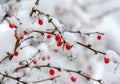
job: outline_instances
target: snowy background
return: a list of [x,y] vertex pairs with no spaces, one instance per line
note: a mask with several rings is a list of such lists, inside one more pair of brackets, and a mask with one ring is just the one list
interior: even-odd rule
[[[75,73],[68,73],[63,69],[68,69],[77,71],[80,70],[86,74],[91,78],[93,78],[97,80],[101,79],[105,84],[119,84],[120,80],[120,66],[116,67],[120,61],[120,49],[119,45],[120,41],[120,21],[120,0],[40,0],[38,6],[35,5],[36,0],[0,0],[1,5],[0,6],[0,61],[9,54],[6,53],[12,54],[14,53],[14,49],[16,41],[14,33],[16,32],[18,36],[24,36],[24,38],[20,40],[21,45],[15,50],[20,54],[12,58],[12,60],[6,59],[0,63],[0,73],[6,74],[15,77],[21,77],[20,80],[25,81],[29,84],[33,84],[33,80],[34,81],[42,80],[50,77],[54,77],[49,74],[50,67],[45,67],[47,68],[42,67],[39,69],[32,67],[35,66],[46,65],[49,63],[53,67],[59,67],[62,71],[60,72],[53,68],[55,72],[55,76],[59,75],[61,76],[53,80],[49,80],[42,82],[38,82],[38,84],[101,84],[91,79],[87,81],[85,77]],[[43,35],[37,32],[31,33],[31,32],[35,30],[40,31],[46,31],[53,30],[54,26],[48,22],[47,18],[43,15],[38,16],[34,15],[36,17],[30,17],[29,15],[33,7],[41,11],[45,13],[45,14],[49,14],[55,24],[58,28],[66,42],[67,42],[71,45],[73,45],[70,51],[57,46],[55,39],[55,35],[54,35],[49,39],[47,39],[47,32]],[[2,77],[5,75],[0,75],[0,84],[17,84],[21,83],[8,77]],[[90,44],[93,49],[106,53],[106,55],[100,54],[101,53],[96,54],[89,49],[83,46],[76,44],[76,42],[80,42],[86,44]],[[37,63],[31,63],[29,67],[21,69],[16,72],[13,71],[18,67],[24,66],[27,62],[30,63],[33,58]],[[9,23],[13,23],[18,27],[13,29],[9,28]],[[109,57],[110,61],[107,65],[104,61],[104,57]],[[38,25],[38,18],[43,19],[43,25]],[[78,79],[73,83],[70,79],[71,76],[74,76]],[[70,33],[70,31],[80,31],[82,34]],[[7,12],[11,16],[4,19],[3,18]],[[97,33],[93,34],[90,32],[97,32],[104,33],[104,35]],[[24,35],[23,31],[29,32],[30,34]],[[97,37],[99,34],[102,38],[98,41]],[[37,53],[39,49],[41,51]],[[55,52],[56,49],[59,52]],[[25,40],[30,37],[32,38]],[[59,32],[55,32],[55,34],[58,33]],[[19,64],[22,62],[24,64]],[[89,33],[90,35],[85,34]],[[45,57],[45,60],[42,58]]]

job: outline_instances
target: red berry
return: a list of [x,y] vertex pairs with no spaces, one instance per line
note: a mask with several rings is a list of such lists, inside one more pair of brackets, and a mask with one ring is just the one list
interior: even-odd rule
[[23,75],[24,76],[28,75],[27,74],[24,70]]
[[18,51],[14,52],[14,56],[18,56],[20,54],[17,52]]
[[22,35],[21,37],[15,36],[16,40],[19,40],[24,38]]
[[58,52],[57,48],[56,50],[55,48],[54,52]]
[[46,58],[49,60],[52,58],[49,56]]
[[35,60],[33,60],[33,64],[35,64],[36,66],[37,62],[36,60]]
[[99,34],[97,37],[98,40],[101,40],[102,38],[101,34],[100,36]]
[[67,50],[70,50],[71,49],[71,45],[70,44],[66,44],[65,46]]
[[56,72],[52,69],[50,69],[49,73],[52,77],[55,73]]
[[107,64],[110,62],[110,59],[106,57],[104,57],[104,61],[106,65]]
[[39,25],[43,25],[43,20],[39,19],[38,22]]
[[73,76],[71,76],[71,80],[72,82],[76,82],[77,78]]
[[42,56],[42,61],[45,61],[45,58],[46,57]]
[[47,37],[49,39],[52,37],[50,36],[52,35],[48,34]]
[[19,37],[17,36],[15,36],[16,40],[19,40]]
[[24,35],[27,35],[29,33],[25,31],[24,30]]
[[16,69],[15,71],[17,74],[18,70],[18,69]]
[[13,23],[9,23],[9,27],[12,28],[16,27],[15,26]]
[[60,41],[58,41],[57,44],[58,47],[62,46],[63,43]]
[[61,41],[61,37],[58,33],[55,37],[56,42],[57,41]]

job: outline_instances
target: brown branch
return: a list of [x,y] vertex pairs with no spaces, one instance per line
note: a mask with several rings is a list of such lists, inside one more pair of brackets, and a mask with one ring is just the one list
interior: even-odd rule
[[67,31],[71,33],[76,33],[82,35],[83,34],[84,35],[88,35],[88,36],[93,34],[97,34],[104,35],[104,33],[98,32],[93,32],[83,33],[79,31]]
[[101,54],[106,55],[106,53],[101,51],[99,51],[93,48],[90,47],[92,46],[88,44],[88,45],[78,42],[75,42],[78,44],[82,46],[87,48],[88,49],[89,49],[95,53],[96,54],[100,53]]
[[31,37],[28,37],[22,41],[21,40],[20,44],[24,42],[29,39],[33,38],[33,36],[29,36]]
[[55,35],[53,30],[52,32],[45,31],[33,30],[32,32],[42,33],[40,34],[44,35],[44,33],[51,34]]
[[[90,80],[90,79],[97,82],[101,84],[103,84],[102,81],[103,80],[99,80],[86,76],[86,74],[79,70],[79,71],[72,70],[68,69],[62,69],[63,70],[69,73],[70,72],[75,73],[80,75],[88,80]],[[61,68],[52,66],[49,64],[46,65],[34,66],[31,67],[39,69],[42,68],[53,68],[59,70],[61,70],[59,69]],[[14,70],[19,70],[25,68],[29,68],[29,66],[25,65],[26,66],[19,67]]]
[[19,64],[23,64],[21,63],[25,61],[27,62],[27,64],[26,64],[23,66],[21,66],[15,69],[14,72],[19,70],[25,68],[29,67],[30,65],[34,60],[33,58],[39,54],[40,52],[40,50],[38,50],[29,60],[33,60],[32,61],[28,63],[28,62],[27,61],[27,60],[22,60],[24,61],[19,62]]
[[[63,37],[61,32],[60,32],[58,28],[53,21],[53,19],[49,17],[51,16],[48,14],[46,14],[42,12],[39,10],[35,9],[35,10],[33,9],[32,11],[36,12],[37,11],[39,14],[43,15],[48,19],[48,23],[50,23],[54,26],[55,30],[57,30],[61,35],[62,40],[63,39],[64,44],[67,43]],[[105,55],[107,54],[101,51],[96,50],[92,48],[91,49],[91,45],[87,45],[79,42],[75,42],[78,44],[91,50],[94,52],[95,52],[95,54],[99,53]],[[91,34],[99,33],[97,34],[104,34],[102,33],[96,32],[92,32]],[[90,33],[86,33],[84,34],[89,35]],[[78,32],[76,33],[80,33],[82,32]]]
[[60,77],[60,75],[59,75],[52,77],[41,80],[31,82],[33,83],[38,83],[50,80],[53,80]]
[[[7,54],[9,55],[9,58],[11,61],[14,55],[14,51],[15,53],[17,49],[20,45],[20,40],[17,40],[15,43],[15,45],[13,54],[9,54],[11,53]],[[17,35],[17,31],[16,29],[14,34],[15,34],[16,37]]]
[[[27,82],[19,80],[22,78],[20,77],[15,77],[1,73],[0,74],[1,75],[8,78],[15,80],[24,84],[27,84]],[[43,82],[49,80],[53,80],[61,76],[59,75],[56,76],[48,78],[42,80],[34,81],[31,83],[36,83]],[[2,81],[1,80],[1,82],[2,82]]]
[[0,76],[1,75],[8,78],[15,80],[24,84],[27,84],[27,82],[19,80],[22,78],[20,77],[15,77],[8,75],[4,74],[0,72]]
[[7,56],[3,58],[0,62],[0,64],[9,57],[10,56]]

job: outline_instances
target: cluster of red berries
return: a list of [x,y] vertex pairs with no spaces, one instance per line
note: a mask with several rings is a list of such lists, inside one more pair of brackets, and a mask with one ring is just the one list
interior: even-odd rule
[[55,37],[56,43],[57,41],[57,46],[60,47],[61,47],[63,43],[60,35],[58,33]]
[[[55,37],[56,43],[57,41],[57,46],[60,47],[63,45],[62,39],[60,35],[58,33]],[[71,49],[71,45],[67,43],[65,45],[66,50],[70,50]]]
[[[61,37],[61,35],[57,34],[56,36],[55,34],[55,39],[57,43],[57,46],[60,47],[63,45],[63,41]],[[71,49],[71,45],[68,43],[66,43],[65,46],[66,50],[70,50]],[[55,73],[54,69],[50,69],[49,72],[50,75],[53,76],[54,76]],[[71,76],[70,78],[72,82],[76,82],[77,78],[75,76]],[[104,57],[104,61],[107,65],[110,61],[110,59],[106,57]],[[42,59],[41,57],[42,61],[45,61],[47,59],[45,58],[50,59],[50,56],[47,57],[43,56],[42,55]],[[38,22],[39,25],[43,25],[43,20],[39,19]],[[12,28],[16,27],[15,26],[14,24],[10,23],[9,22],[9,27]],[[97,40],[101,40],[102,38],[101,34],[100,36],[99,34],[97,37]],[[20,37],[16,36],[14,37],[18,40],[23,39],[23,37]],[[16,51],[15,53],[14,51],[14,56],[16,56],[16,58],[19,54],[20,53]],[[53,36],[50,34],[49,34],[47,35],[47,39],[49,39]],[[33,60],[33,64],[35,64],[36,66],[37,62],[36,60],[35,60]],[[53,50],[56,52],[58,52],[58,50]],[[60,72],[61,72],[61,69],[57,70]],[[25,34],[27,34],[26,31]],[[23,74],[26,75],[26,74],[27,73]]]

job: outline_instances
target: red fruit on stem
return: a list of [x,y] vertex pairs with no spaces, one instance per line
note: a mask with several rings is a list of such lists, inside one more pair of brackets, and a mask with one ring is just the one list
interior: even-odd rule
[[52,58],[49,56],[46,58],[49,60]]
[[39,19],[38,22],[39,25],[43,25],[43,20]]
[[33,64],[35,64],[36,66],[37,62],[36,60],[35,60],[33,60]]
[[59,69],[58,68],[58,72],[61,72],[63,70]]
[[54,52],[58,52],[58,50],[56,49],[54,49]]
[[76,82],[77,78],[73,76],[71,76],[71,80],[72,82]]
[[57,41],[61,41],[61,37],[58,33],[55,37],[56,42]]
[[102,38],[101,34],[100,36],[99,34],[97,37],[97,40],[101,40]]
[[48,34],[47,37],[49,39],[52,37],[50,36],[52,35]]
[[70,50],[71,49],[71,45],[67,43],[65,46],[67,50]]
[[104,61],[106,65],[107,64],[110,62],[110,59],[106,57],[104,57]]
[[58,47],[62,46],[63,43],[60,41],[58,41],[57,44]]
[[23,36],[19,37],[20,36],[15,36],[16,40],[19,40],[25,38]]
[[21,36],[20,39],[23,39],[25,37]]
[[16,40],[19,40],[19,37],[17,36],[15,36]]
[[42,61],[45,61],[45,58],[46,57],[42,56]]
[[14,52],[14,56],[16,56],[16,57],[20,54],[17,52],[18,51]]
[[50,69],[49,73],[52,77],[55,73],[56,72],[52,69]]
[[25,31],[24,30],[24,35],[27,35],[29,33]]
[[16,27],[15,26],[13,23],[9,23],[9,27],[12,28]]

